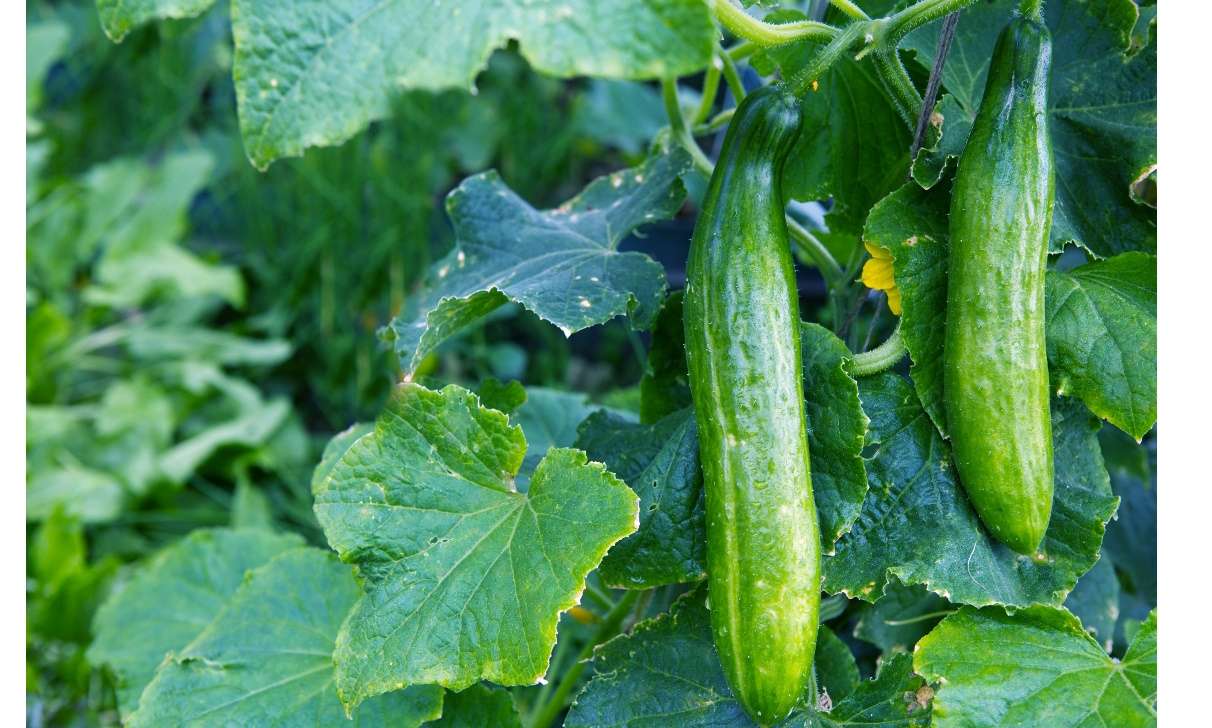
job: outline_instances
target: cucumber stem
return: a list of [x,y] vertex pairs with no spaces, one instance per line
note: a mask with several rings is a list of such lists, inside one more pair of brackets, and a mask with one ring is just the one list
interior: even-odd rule
[[768,24],[749,15],[731,0],[715,0],[714,5],[717,19],[724,28],[737,37],[764,47],[776,47],[803,41],[826,42],[838,34],[838,30],[826,24],[813,21],[801,21],[784,24]]
[[1042,20],[1042,10],[1043,0],[1021,0],[1019,12],[1023,17],[1035,20]]

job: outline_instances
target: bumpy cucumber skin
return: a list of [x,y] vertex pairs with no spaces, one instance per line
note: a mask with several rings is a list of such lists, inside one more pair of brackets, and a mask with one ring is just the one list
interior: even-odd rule
[[813,664],[820,596],[820,543],[818,521],[811,488],[803,388],[798,301],[781,190],[782,166],[803,126],[799,101],[775,87],[764,87],[746,96],[732,119],[695,228],[688,261],[684,311],[687,357],[704,474],[710,612],[715,644],[733,695],[756,723],[769,727],[786,717],[806,689]]
[[1055,183],[1047,110],[1051,55],[1050,33],[1040,20],[1014,16],[1000,34],[995,47],[985,92],[957,171],[950,208],[950,240],[944,386],[946,413],[958,474],[974,507],[991,534],[1019,553],[1032,554],[1039,548],[1050,518],[1054,488],[1053,450],[1049,406],[1049,382],[1045,343],[1044,279]]

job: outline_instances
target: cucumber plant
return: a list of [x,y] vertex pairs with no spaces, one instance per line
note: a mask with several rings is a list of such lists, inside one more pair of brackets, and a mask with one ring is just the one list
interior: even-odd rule
[[[33,645],[47,644],[59,613],[83,627],[52,638],[65,674],[96,674],[93,720],[131,725],[578,726],[1041,725],[1156,725],[1156,283],[1156,6],[1127,0],[841,0],[771,3],[706,0],[457,3],[254,0],[125,3],[97,0],[95,9],[41,8],[43,25],[88,15],[111,39],[196,27],[218,50],[184,56],[219,60],[234,106],[206,135],[187,128],[148,155],[154,168],[228,133],[252,165],[237,186],[222,173],[177,195],[199,230],[206,210],[250,210],[276,199],[282,172],[342,148],[375,172],[340,209],[342,230],[358,230],[392,193],[411,211],[404,259],[437,261],[383,277],[391,315],[348,306],[399,361],[379,415],[335,434],[311,423],[322,447],[287,519],[278,500],[259,501],[263,518],[213,519],[146,555],[115,548],[150,512],[152,496],[124,491],[83,526],[74,511],[91,506],[79,481],[27,482]],[[105,200],[126,194],[103,176],[64,167],[53,146],[87,145],[56,104],[54,57],[69,55],[67,24],[27,30],[49,50],[31,61],[29,230],[96,233],[106,254],[130,237],[124,268],[79,255],[83,283],[55,278],[54,252],[29,241],[29,326],[57,347],[45,313],[57,292],[88,285],[80,321],[129,312],[122,296],[186,298],[203,266],[182,252],[151,266],[139,227],[105,215]],[[193,458],[176,480],[216,497],[227,491],[219,444]],[[29,471],[77,423],[43,417],[28,435]],[[33,680],[28,690],[44,725],[67,724],[70,706]],[[237,493],[247,500],[255,467],[274,473],[271,446],[234,465]],[[272,310],[240,312],[232,299],[224,319],[252,331],[274,331]],[[30,367],[29,401],[55,400],[53,373]],[[279,368],[264,381],[307,407],[306,387]],[[341,300],[332,272],[354,258],[322,256],[323,301]],[[436,185],[444,194],[448,229],[428,222]],[[323,173],[290,178],[345,200]],[[179,354],[161,356],[188,389],[190,368]],[[150,362],[164,349],[152,335],[131,346]],[[85,381],[73,413],[98,417]],[[540,133],[513,135],[539,107]],[[293,225],[300,247],[326,232]],[[68,215],[82,189],[100,201]],[[36,657],[30,675],[51,675],[47,656]],[[247,382],[223,395],[251,398]]]

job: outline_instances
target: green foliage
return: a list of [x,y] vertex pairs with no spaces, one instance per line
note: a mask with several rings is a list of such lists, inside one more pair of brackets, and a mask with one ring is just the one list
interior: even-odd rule
[[[340,630],[335,655],[338,693],[350,709],[369,697],[409,684],[441,684],[458,690],[484,678],[504,684],[531,684],[544,674],[559,612],[574,605],[588,573],[614,542],[635,530],[636,497],[599,464],[589,465],[580,450],[552,449],[535,470],[527,495],[517,493],[512,485],[527,447],[520,428],[509,426],[504,414],[479,407],[477,397],[453,385],[438,393],[405,384],[389,403],[374,432],[354,443],[316,492],[316,513],[332,545],[354,568],[364,593]],[[517,614],[516,621],[498,622],[500,604]],[[450,609],[470,615],[465,623],[442,618]],[[421,659],[395,659],[399,653]]]
[[1156,257],[1142,253],[1128,253],[1104,260],[1092,262],[1063,272],[1053,271],[1047,275],[1047,326],[1050,362],[1053,368],[1053,383],[1058,393],[1070,393],[1082,399],[1097,414],[1139,440],[1157,421],[1157,306]]
[[[664,0],[660,3],[614,0],[606,8],[579,2],[558,8],[501,0],[474,13],[463,13],[459,3],[433,4],[425,0],[395,0],[361,8],[348,8],[328,3],[301,3],[290,0],[233,0],[232,17],[237,50],[234,69],[242,130],[251,161],[263,168],[277,158],[300,155],[309,146],[340,143],[388,112],[392,92],[408,89],[467,88],[491,51],[515,37],[525,58],[541,72],[560,77],[584,75],[643,79],[670,73],[692,73],[706,65],[714,32],[705,5],[694,0]],[[574,19],[594,17],[594,53],[583,53],[584,31]]]
[[[826,33],[794,8],[749,10],[758,32],[815,34],[810,41],[753,40],[705,1],[493,2],[471,14],[466,3],[394,0],[383,5],[292,0],[34,0],[26,29],[26,713],[29,726],[268,725],[517,726],[751,726],[726,683],[709,628],[700,452],[688,383],[680,290],[682,254],[704,182],[741,87],[791,78],[823,57]],[[781,183],[807,236],[792,230],[795,256],[826,273],[799,270],[806,421],[825,561],[814,687],[783,726],[1155,725],[1157,564],[1156,7],[1122,0],[1051,0],[1043,6],[1055,48],[1049,118],[1058,173],[1056,199],[1046,297],[1057,493],[1041,559],[1015,556],[987,536],[952,467],[942,388],[951,182],[983,91],[992,43],[1016,4],[1002,0],[964,4],[925,147],[909,170],[913,94],[923,90],[940,23],[924,22],[899,43],[907,77],[891,78],[889,27],[941,4],[857,0],[876,22],[852,21],[836,2],[802,4],[836,29],[862,29],[803,87],[805,124]],[[898,321],[859,283],[863,242],[889,249],[904,309]],[[852,372],[895,327],[912,360],[855,381]],[[714,321],[723,342],[738,322]]]
[[[1135,184],[1155,170],[1157,162],[1156,139],[1156,24],[1150,21],[1143,47],[1133,45],[1131,37],[1139,12],[1132,0],[1094,0],[1051,5],[1044,14],[1053,40],[1053,73],[1050,87],[1049,118],[1057,176],[1055,208],[1052,221],[1051,252],[1060,253],[1066,243],[1075,242],[1101,258],[1136,250],[1156,252],[1156,205],[1143,205]],[[936,110],[943,115],[943,134],[937,148],[922,153],[914,167],[914,177],[926,187],[938,181],[947,158],[959,156],[982,96],[989,57],[997,35],[1017,3],[1004,0],[976,3],[964,11],[942,81],[948,92]],[[937,38],[937,27],[926,27],[909,36],[906,47],[915,49],[923,60],[933,56]]]
[[89,660],[109,665],[117,677],[119,689],[119,707],[124,715],[133,712],[140,704],[140,695],[168,653],[181,654],[232,599],[245,580],[245,573],[264,564],[277,555],[302,545],[301,539],[293,535],[273,535],[258,531],[216,530],[196,530],[185,539],[162,551],[107,600],[98,612],[94,626],[95,638],[89,650]]
[[1111,493],[1097,440],[1099,422],[1078,403],[1064,400],[1053,401],[1052,421],[1056,469],[1056,494],[1050,524],[1037,558],[1019,555],[987,533],[960,488],[948,447],[927,418],[909,384],[892,373],[861,379],[860,393],[871,424],[871,439],[880,449],[866,466],[870,488],[858,520],[837,545],[835,555],[823,558],[824,590],[874,602],[879,599],[892,575],[905,584],[921,584],[953,602],[977,605],[1000,604],[1019,607],[1062,603],[1078,579],[1096,562],[1105,526],[1119,502]]
[[[331,654],[342,619],[361,594],[355,581],[333,553],[311,548],[294,548],[249,573],[207,627],[190,642],[163,661],[127,724],[136,728],[167,725],[228,726],[234,724],[256,726],[295,726],[339,724],[346,716],[333,688],[334,670]],[[442,713],[442,689],[435,686],[416,686],[384,695],[359,707],[353,716],[358,726],[414,728]]]
[[1122,661],[1113,661],[1083,629],[1077,619],[1065,611],[1036,606],[1009,616],[997,606],[977,610],[967,606],[942,622],[936,630],[922,640],[914,658],[914,668],[932,682],[943,682],[935,697],[934,712],[937,726],[988,726],[1014,724],[1080,725],[1092,721],[1119,726],[1156,725],[1157,675],[1156,611],[1145,622]]
[[[564,725],[570,727],[600,728],[642,724],[671,726],[755,726],[732,696],[714,650],[704,587],[700,587],[674,604],[669,613],[638,625],[631,635],[617,638],[598,648],[594,657],[597,675],[574,704]],[[930,711],[908,700],[924,683],[912,673],[909,657],[901,655],[887,663],[877,678],[859,683],[852,693],[825,714],[805,707],[795,712],[779,726],[846,726],[850,725],[929,726]],[[827,669],[819,661],[836,656],[846,662],[833,644],[818,652],[817,673],[829,675],[836,685],[848,685],[858,677],[846,667],[830,664]]]
[[569,334],[623,314],[630,314],[638,328],[649,327],[665,294],[664,274],[658,265],[642,254],[617,252],[622,238],[644,222],[670,217],[681,205],[685,193],[679,177],[687,171],[690,158],[681,150],[657,157],[636,169],[622,171],[595,181],[576,197],[550,212],[539,212],[506,188],[493,171],[467,179],[448,197],[447,205],[458,239],[455,250],[428,271],[423,292],[405,302],[403,311],[391,324],[388,336],[408,373],[423,359],[450,335],[513,299]]

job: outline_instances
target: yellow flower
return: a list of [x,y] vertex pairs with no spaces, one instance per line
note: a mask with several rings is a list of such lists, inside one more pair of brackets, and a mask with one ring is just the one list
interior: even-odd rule
[[862,282],[869,288],[886,291],[890,310],[896,315],[901,315],[901,295],[894,279],[893,257],[888,249],[876,246],[864,241],[864,246],[873,257],[864,264],[862,271]]

